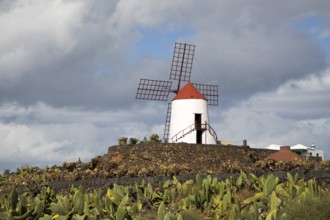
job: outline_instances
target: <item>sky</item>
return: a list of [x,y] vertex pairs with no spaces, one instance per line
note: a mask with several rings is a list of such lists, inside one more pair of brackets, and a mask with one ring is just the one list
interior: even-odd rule
[[242,0],[170,0],[164,1],[142,0],[29,0],[0,0],[0,114],[0,171],[7,169],[15,170],[18,166],[50,166],[68,161],[89,161],[95,156],[105,154],[109,146],[116,145],[119,138],[124,136],[142,139],[156,132],[162,138],[167,106],[167,102],[136,100],[135,95],[140,78],[169,80],[171,61],[175,42],[187,43],[196,45],[191,83],[218,84],[220,96],[218,107],[209,107],[210,121],[220,140],[231,140],[233,144],[241,145],[245,138],[251,147],[261,148],[271,144],[291,145],[300,144],[308,146],[314,143],[318,149],[324,150],[326,159],[330,159],[330,68],[329,64],[330,48],[330,0],[292,0],[288,1]]

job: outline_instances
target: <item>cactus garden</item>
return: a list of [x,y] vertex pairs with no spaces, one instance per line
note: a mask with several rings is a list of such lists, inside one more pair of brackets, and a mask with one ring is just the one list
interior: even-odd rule
[[156,219],[160,220],[183,219],[289,219],[330,219],[329,207],[330,203],[330,195],[328,189],[323,189],[312,179],[305,181],[297,175],[292,176],[289,172],[285,181],[281,181],[272,174],[265,176],[258,177],[253,174],[247,174],[242,171],[237,178],[228,178],[221,181],[210,176],[203,178],[197,174],[195,179],[182,182],[178,181],[176,177],[156,185],[147,184],[143,182],[130,185],[119,185],[115,184],[104,191],[100,189],[94,189],[88,192],[84,191],[83,187],[76,188],[72,187],[64,194],[58,194],[45,185],[40,188],[38,192],[27,191],[19,195],[15,187],[8,196],[3,197],[0,202],[0,219],[41,219],[45,220],[58,219],[113,219],[117,220],[132,219]]
[[[0,219],[123,219],[155,219],[159,220],[196,219],[309,219],[330,219],[330,206],[329,177],[322,174],[329,173],[330,161],[320,161],[308,160],[285,162],[269,160],[270,151],[245,147],[215,145],[164,144],[156,142],[148,143],[124,145],[110,147],[106,155],[95,157],[89,162],[66,162],[59,166],[41,168],[28,166],[18,168],[16,172],[5,171],[0,177]],[[321,173],[321,178],[306,177],[306,174],[315,172]],[[166,177],[159,181],[150,182],[147,178]],[[123,184],[118,184],[124,179],[136,178],[136,182],[128,181]],[[216,174],[226,174],[227,178],[218,178]],[[280,171],[285,175],[279,176],[275,173]]]

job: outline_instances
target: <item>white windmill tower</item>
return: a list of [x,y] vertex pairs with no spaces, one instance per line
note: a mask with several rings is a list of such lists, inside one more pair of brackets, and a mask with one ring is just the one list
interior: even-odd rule
[[[218,105],[218,85],[194,84],[190,83],[190,78],[195,47],[194,45],[179,43],[175,43],[174,53],[171,68],[170,79],[174,80],[178,80],[178,84],[177,89],[171,89],[172,81],[166,81],[145,79],[141,79],[138,88],[136,96],[137,99],[141,99],[161,101],[166,101],[170,92],[174,92],[176,94],[172,100],[168,105],[164,135],[164,141],[174,143],[182,142],[200,144],[216,144],[218,139],[215,131],[210,127],[208,112],[208,105]],[[181,81],[187,81],[186,85],[180,88]]]
[[173,98],[172,103],[169,137],[171,137],[170,142],[182,142],[202,144],[216,144],[215,133],[209,124],[208,109],[208,105],[206,99],[189,81],[184,87],[180,89],[177,95]]

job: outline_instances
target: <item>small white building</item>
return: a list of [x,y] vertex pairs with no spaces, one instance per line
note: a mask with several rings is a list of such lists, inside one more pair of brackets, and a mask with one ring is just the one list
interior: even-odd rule
[[321,157],[323,161],[324,157],[324,153],[323,150],[317,150],[314,144],[310,147],[305,146],[301,144],[298,144],[291,147],[289,148],[293,151],[298,154],[302,156],[309,157]]
[[[317,150],[314,144],[310,147],[305,146],[301,144],[297,144],[290,147],[290,150],[296,153],[301,156],[308,157],[321,157],[323,161],[324,157],[324,153],[323,150]],[[280,150],[280,146],[284,146],[282,145],[275,144],[271,144],[267,146],[264,148],[271,150]]]
[[170,126],[169,137],[170,137],[169,142],[173,143],[186,142],[184,143],[207,144],[217,144],[217,136],[216,134],[209,124],[208,109],[208,105],[206,99],[189,81],[185,86],[181,88],[175,97],[173,98],[172,103]]

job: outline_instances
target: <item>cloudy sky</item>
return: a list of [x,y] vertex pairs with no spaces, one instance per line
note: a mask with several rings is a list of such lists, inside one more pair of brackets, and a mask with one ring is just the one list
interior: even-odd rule
[[92,157],[106,153],[108,147],[116,144],[119,137],[124,136],[142,138],[156,132],[162,137],[167,103],[135,100],[136,89],[140,78],[168,80],[174,43],[185,42],[196,45],[191,82],[218,84],[220,89],[220,106],[210,108],[210,121],[220,140],[230,140],[235,144],[241,144],[245,138],[252,147],[263,147],[269,144],[295,145],[299,143],[309,146],[313,143],[325,152],[326,158],[330,158],[330,68],[329,64],[330,46],[330,0],[292,0],[288,1],[242,0],[169,0],[165,1],[143,0],[29,0],[0,0],[0,114],[0,171],[24,165],[43,166],[78,160],[89,161]]

